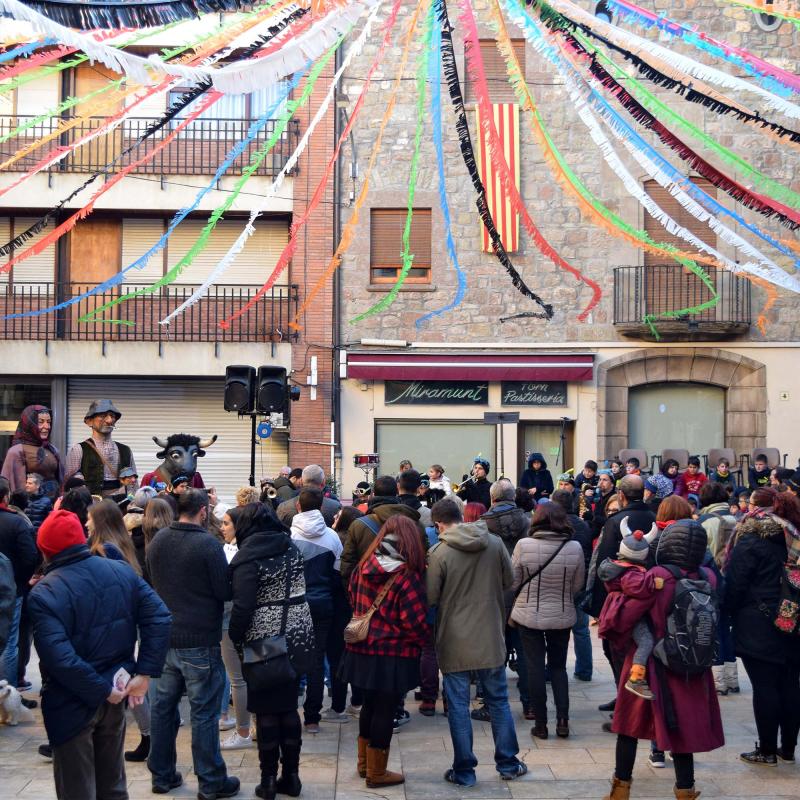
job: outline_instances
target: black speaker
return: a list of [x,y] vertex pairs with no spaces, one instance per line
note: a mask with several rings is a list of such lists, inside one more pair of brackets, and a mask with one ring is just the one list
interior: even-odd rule
[[260,366],[258,370],[256,382],[256,410],[262,414],[280,413],[284,414],[284,423],[288,422],[289,412],[287,371],[284,367],[268,366]]
[[251,366],[235,366],[226,366],[224,398],[224,410],[247,414],[253,410],[256,370]]

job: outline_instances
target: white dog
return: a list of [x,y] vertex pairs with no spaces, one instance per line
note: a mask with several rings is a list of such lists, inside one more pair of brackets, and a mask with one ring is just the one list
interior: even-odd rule
[[0,723],[4,723],[11,726],[16,726],[20,721],[27,722],[33,721],[33,716],[29,709],[25,708],[22,704],[22,697],[15,687],[9,685],[7,680],[0,680]]

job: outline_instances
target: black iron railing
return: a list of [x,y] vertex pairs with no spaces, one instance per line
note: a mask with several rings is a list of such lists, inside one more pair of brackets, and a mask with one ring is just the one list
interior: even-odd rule
[[256,294],[257,286],[212,285],[204,297],[166,325],[158,324],[164,317],[188,299],[197,287],[188,285],[172,285],[161,288],[157,292],[128,299],[102,312],[91,322],[79,322],[81,317],[123,294],[145,288],[145,284],[125,284],[82,299],[57,311],[32,316],[8,317],[12,315],[43,310],[76,297],[94,287],[90,283],[10,283],[0,287],[0,340],[13,340],[232,342],[279,342],[295,339],[288,326],[298,308],[299,298],[297,285],[275,287],[256,301],[252,308],[224,329],[218,325],[240,309]]
[[614,325],[633,325],[645,323],[647,317],[665,319],[663,315],[702,305],[712,300],[716,291],[717,302],[699,313],[682,315],[672,318],[685,321],[688,325],[711,323],[747,326],[751,325],[751,285],[749,281],[726,270],[708,267],[704,268],[714,292],[701,278],[678,265],[653,266],[622,266],[614,269]]
[[[197,119],[146,162],[133,170],[133,174],[176,175],[212,175],[233,146],[245,137],[254,120],[240,119]],[[107,135],[100,135],[87,141],[50,168],[50,172],[91,173],[103,169],[138,139],[158,118],[126,117],[122,124]],[[86,119],[43,145],[37,146],[5,170],[15,172],[26,171],[43,159],[56,146],[70,147],[106,123],[103,117]],[[299,142],[300,129],[298,120],[292,120],[254,174],[264,176],[275,176],[284,166]],[[67,119],[52,118],[36,124],[0,144],[0,162],[58,129]],[[116,161],[112,173],[138,161],[156,150],[173,131],[177,122],[173,121]],[[278,121],[269,120],[234,162],[227,174],[240,174],[256,151],[260,149],[274,133]],[[0,115],[0,138],[32,121],[36,117],[20,115]],[[296,174],[296,166],[289,174]]]

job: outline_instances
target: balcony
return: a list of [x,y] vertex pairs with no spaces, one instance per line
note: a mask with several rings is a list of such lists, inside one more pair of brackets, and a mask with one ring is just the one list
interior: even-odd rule
[[[103,312],[103,318],[92,323],[78,322],[79,317],[122,294],[145,288],[147,284],[127,283],[84,299],[60,311],[30,317],[7,319],[7,315],[44,309],[92,289],[92,284],[62,283],[16,283],[0,287],[0,340],[117,342],[124,341],[148,342],[275,343],[296,340],[296,334],[291,334],[288,325],[299,307],[298,285],[275,287],[257,302],[248,312],[232,322],[227,330],[217,324],[242,308],[255,293],[258,286],[213,285],[203,298],[164,327],[158,322],[192,295],[197,286],[169,285],[152,294],[129,299]],[[123,320],[132,324],[115,324],[110,320]]]
[[658,315],[673,314],[685,308],[701,305],[713,297],[709,287],[695,275],[678,265],[658,266],[622,266],[614,269],[614,325],[621,335],[638,339],[656,339],[646,318],[652,319],[663,341],[723,340],[746,334],[751,324],[751,282],[726,270],[708,267],[706,271],[719,299],[715,305],[697,314],[678,314],[666,319]]
[[[254,119],[197,119],[150,160],[133,170],[133,174],[172,175],[212,175],[234,145],[243,139]],[[48,172],[79,173],[93,173],[101,170],[141,136],[159,118],[129,117],[110,134],[92,139],[53,166]],[[68,146],[97,129],[105,122],[105,118],[98,117],[88,119],[44,145],[36,148],[4,171],[27,172],[55,146]],[[298,120],[291,120],[281,136],[254,174],[275,178],[299,143],[300,128]],[[56,130],[64,119],[52,118],[36,125],[0,145],[0,160],[4,160],[22,148],[33,144],[40,138]],[[269,120],[225,174],[238,176],[249,163],[251,158],[268,140],[275,131],[277,120]],[[139,160],[155,149],[170,133],[176,123],[172,122],[156,132],[115,164],[114,172]],[[36,117],[20,115],[0,115],[0,138]],[[296,174],[296,167],[289,173]]]

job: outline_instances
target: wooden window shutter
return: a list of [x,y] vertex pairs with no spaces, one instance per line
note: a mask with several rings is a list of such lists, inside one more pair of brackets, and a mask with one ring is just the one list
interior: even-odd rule
[[[517,99],[510,84],[505,63],[497,47],[496,39],[485,39],[480,41],[480,49],[489,91],[490,100],[494,103],[516,103]],[[512,39],[512,44],[524,77],[525,71],[525,39]],[[468,102],[475,102],[476,96],[471,81],[467,79],[466,93]]]
[[[664,313],[702,304],[711,297],[710,291],[700,278],[666,256],[645,251],[645,292],[647,313],[652,314]],[[668,214],[680,225],[693,233],[699,239],[715,249],[717,245],[717,235],[704,223],[694,217],[664,188],[655,181],[651,180],[644,183],[645,192]],[[645,230],[655,242],[669,244],[686,253],[697,253],[698,249],[683,239],[668,232],[655,218],[645,211]],[[692,178],[692,183],[712,197],[716,197],[716,188],[707,180],[700,178]],[[716,283],[716,269],[702,264],[712,282]],[[715,312],[711,309],[693,318],[700,320],[712,317]]]
[[[407,209],[372,209],[370,225],[370,261],[372,282],[395,281],[402,267],[403,235]],[[431,256],[431,209],[414,209],[412,219],[410,234],[410,252],[414,255],[413,264],[408,280],[414,282],[430,282]]]

